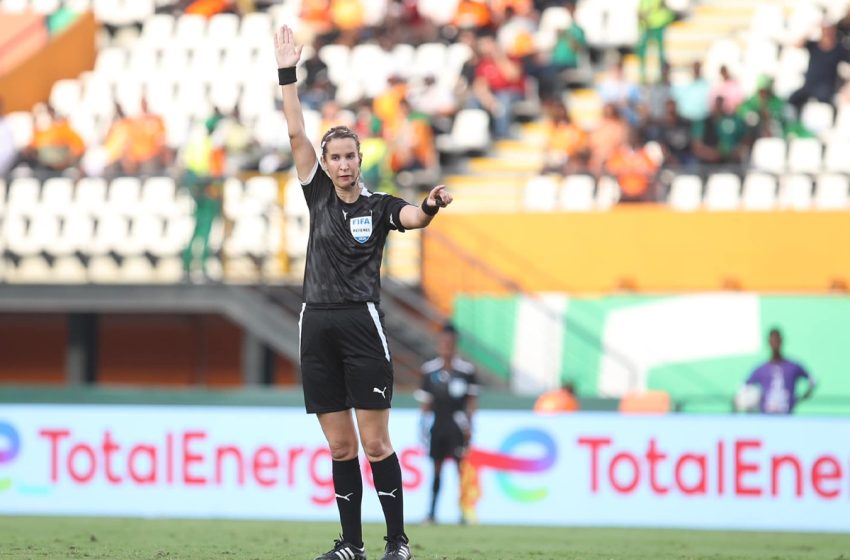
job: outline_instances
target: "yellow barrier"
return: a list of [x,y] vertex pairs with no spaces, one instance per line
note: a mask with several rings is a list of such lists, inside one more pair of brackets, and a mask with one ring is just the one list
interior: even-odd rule
[[620,207],[608,212],[592,213],[452,214],[446,211],[425,231],[423,250],[423,282],[427,295],[447,311],[456,292],[500,294],[519,289],[532,292],[606,293],[621,290],[648,292],[686,292],[706,290],[737,289],[770,292],[822,292],[839,287],[845,288],[850,280],[850,212],[674,212],[665,207],[649,206]]

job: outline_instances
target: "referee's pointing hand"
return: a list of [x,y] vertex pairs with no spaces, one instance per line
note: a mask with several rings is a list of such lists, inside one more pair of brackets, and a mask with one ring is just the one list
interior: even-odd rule
[[296,46],[294,41],[292,29],[288,26],[284,25],[275,34],[275,52],[278,68],[290,68],[296,66],[300,58],[303,46],[301,45]]
[[453,197],[445,185],[438,185],[431,190],[428,196],[428,205],[442,208],[447,206],[453,201]]

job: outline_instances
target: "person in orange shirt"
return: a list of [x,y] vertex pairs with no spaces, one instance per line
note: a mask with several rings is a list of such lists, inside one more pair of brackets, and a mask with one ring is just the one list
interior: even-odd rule
[[58,115],[53,107],[47,105],[44,113],[36,116],[32,141],[24,151],[23,160],[37,172],[57,172],[76,167],[85,151],[85,144],[82,138],[71,126],[67,118],[63,115]]
[[456,27],[464,29],[472,28],[479,29],[489,28],[493,23],[493,15],[490,8],[485,0],[461,0],[458,4],[455,16],[452,22]]
[[560,388],[548,391],[541,394],[535,402],[533,409],[537,414],[556,414],[561,413],[576,412],[580,410],[580,406],[578,400],[575,395],[575,390],[574,385],[570,382],[564,382]]
[[628,142],[629,130],[627,123],[614,104],[610,103],[603,106],[603,117],[599,125],[590,135],[589,140],[590,156],[589,165],[591,173],[598,175],[604,171],[604,164],[617,149]]
[[548,117],[545,124],[547,132],[547,140],[544,172],[551,172],[563,174],[585,172],[587,167],[588,135],[586,131],[572,121],[570,116],[563,103],[555,101],[547,105]]
[[388,77],[389,87],[374,99],[373,104],[373,113],[385,126],[389,126],[398,121],[400,113],[400,103],[407,97],[408,91],[408,87],[404,79],[396,73]]
[[606,163],[606,172],[616,178],[621,191],[620,203],[645,202],[653,200],[654,196],[653,188],[659,167],[658,163],[651,155],[646,146],[642,144],[636,131],[632,131],[630,135],[630,142],[616,149]]
[[107,155],[107,164],[114,171],[129,175],[149,175],[163,172],[173,159],[166,143],[166,130],[164,120],[159,116],[149,111],[147,100],[143,98],[141,102],[141,113],[134,117],[124,117],[120,107],[116,106],[116,119],[107,135],[104,145]]
[[426,170],[435,169],[438,163],[431,126],[426,119],[411,112],[410,105],[404,98],[399,105],[399,115],[395,121],[386,125],[385,134],[389,141],[391,153],[390,158],[390,164],[393,172],[398,173],[403,171]]

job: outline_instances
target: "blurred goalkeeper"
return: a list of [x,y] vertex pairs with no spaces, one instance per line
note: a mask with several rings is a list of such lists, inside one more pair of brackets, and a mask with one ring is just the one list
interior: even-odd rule
[[[454,326],[448,322],[442,329],[437,346],[438,356],[422,365],[422,384],[415,397],[422,402],[421,426],[423,439],[429,442],[429,453],[433,463],[434,470],[430,508],[426,523],[434,523],[437,499],[441,485],[441,470],[446,459],[454,459],[460,476],[462,463],[471,439],[473,415],[476,409],[479,386],[474,366],[457,355],[457,333]],[[466,520],[461,512],[460,522],[465,524]]]

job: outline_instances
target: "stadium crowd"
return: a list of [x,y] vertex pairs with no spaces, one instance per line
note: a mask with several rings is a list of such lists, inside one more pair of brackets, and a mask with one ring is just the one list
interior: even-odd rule
[[[809,53],[803,86],[784,99],[775,93],[771,76],[759,77],[755,91],[749,93],[727,66],[722,67],[716,80],[706,76],[699,61],[694,63],[688,79],[673,79],[674,70],[664,61],[664,30],[677,16],[660,0],[639,0],[639,38],[634,46],[603,50],[589,45],[573,0],[460,0],[447,22],[438,24],[430,14],[439,3],[411,0],[388,1],[380,21],[367,23],[367,3],[360,0],[302,0],[299,33],[316,54],[305,61],[301,88],[305,107],[320,114],[320,129],[342,124],[353,127],[363,139],[363,179],[372,187],[391,191],[399,181],[410,183],[411,174],[422,178],[419,184],[434,183],[447,159],[439,149],[438,136],[451,134],[455,116],[464,108],[481,108],[489,114],[492,139],[517,138],[517,120],[543,120],[547,138],[543,173],[611,175],[621,187],[621,201],[657,199],[660,171],[688,172],[745,171],[753,143],[762,137],[801,138],[816,136],[800,122],[804,106],[810,100],[833,104],[850,104],[850,86],[845,85],[839,67],[850,59],[850,14],[836,22],[826,20],[808,36],[795,38],[794,44]],[[102,176],[176,174],[197,165],[231,175],[244,170],[274,171],[287,168],[291,161],[279,146],[267,146],[257,135],[257,126],[239,115],[239,104],[213,107],[213,114],[196,122],[195,129],[182,146],[169,146],[167,122],[142,99],[141,110],[129,114],[116,102],[113,120],[102,142],[87,145],[65,115],[46,105],[34,108],[32,141],[17,153],[0,116],[0,175],[7,176],[16,168],[46,175],[59,173]],[[406,43],[416,46],[435,43],[466,45],[468,53],[454,81],[429,70],[375,72],[376,93],[349,101],[322,55],[326,46],[358,46],[370,42],[387,53]],[[269,6],[259,2],[197,0],[160,5],[157,11],[209,15],[231,11],[241,16]],[[602,106],[600,118],[578,122],[572,101],[575,90],[594,90]],[[566,10],[567,16],[548,41],[541,38],[543,13],[551,6]],[[657,72],[647,72],[647,44],[658,43]],[[638,55],[638,69],[629,63],[631,51]]]

